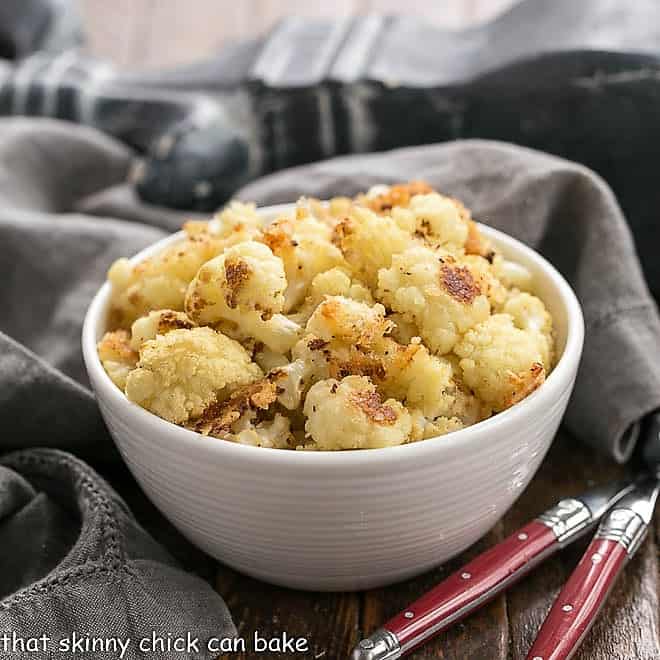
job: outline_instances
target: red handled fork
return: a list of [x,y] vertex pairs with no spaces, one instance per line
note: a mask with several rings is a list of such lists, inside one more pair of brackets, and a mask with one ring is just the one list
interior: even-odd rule
[[497,545],[478,556],[386,623],[370,636],[359,642],[352,655],[353,660],[392,660],[403,657],[433,637],[439,634],[480,607],[521,578],[553,553],[576,540],[592,529],[611,507],[635,488],[635,483],[627,481],[608,484],[595,488],[575,498],[564,499]]

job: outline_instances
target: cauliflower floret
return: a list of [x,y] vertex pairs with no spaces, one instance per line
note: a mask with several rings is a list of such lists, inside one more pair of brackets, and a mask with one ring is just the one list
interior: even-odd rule
[[[238,338],[254,338],[276,353],[287,353],[300,336],[301,329],[298,324],[279,313],[284,302],[283,293],[286,284],[282,263],[265,245],[250,242],[238,245],[204,264],[189,285],[185,298],[185,310],[189,317],[199,325],[225,323],[223,329]],[[226,325],[233,326],[233,332]]]
[[490,313],[489,302],[469,269],[461,264],[452,255],[420,246],[393,257],[391,267],[379,271],[377,297],[390,307],[419,328],[420,335],[432,351],[441,354],[450,352],[463,333],[478,323],[487,319]]
[[546,371],[544,367],[542,354],[536,334],[516,328],[510,314],[496,314],[469,330],[455,346],[454,351],[460,359],[459,366],[462,371],[464,382],[486,403],[496,411],[504,410],[525,397],[544,382]]
[[355,345],[369,346],[387,334],[392,328],[392,322],[385,318],[385,309],[381,304],[370,305],[340,296],[327,296],[323,302],[319,304],[308,321],[306,327],[306,331],[325,341],[337,341]]
[[501,255],[494,255],[492,263],[492,271],[496,278],[508,289],[516,288],[522,291],[531,292],[533,287],[533,275],[526,267],[516,262],[504,259]]
[[343,269],[336,267],[315,276],[310,285],[309,294],[294,317],[305,324],[313,312],[326,296],[340,296],[368,304],[373,305],[374,301],[369,289],[358,281],[353,280]]
[[430,193],[423,195],[417,195],[411,198],[408,208],[414,214],[416,230],[424,236],[426,240],[434,245],[441,246],[448,250],[453,251],[463,248],[468,237],[469,229],[467,220],[461,214],[461,210],[454,200],[437,193]]
[[130,371],[135,368],[138,358],[138,353],[132,349],[128,331],[122,329],[106,333],[98,344],[97,348],[99,356],[105,370],[113,382],[123,391],[126,384],[126,379]]
[[308,209],[299,205],[297,209],[295,218],[283,218],[269,225],[264,231],[263,240],[278,257],[283,261],[288,285],[285,294],[284,312],[288,312],[296,308],[307,296],[310,284],[316,275],[334,267],[347,265],[339,249],[331,241],[332,230],[329,226],[310,215]]
[[478,255],[466,255],[461,258],[461,263],[467,267],[476,281],[477,281],[481,290],[488,298],[491,308],[495,310],[500,310],[506,299],[508,294],[507,290],[497,278],[493,270],[492,266],[487,259]]
[[[210,235],[223,239],[225,247],[246,241],[255,240],[261,237],[261,229],[263,225],[263,218],[258,215],[255,205],[234,201],[229,204],[211,220],[207,224],[206,229]],[[183,228],[187,230],[193,223],[187,223]]]
[[380,216],[366,208],[355,206],[349,215],[336,226],[334,238],[352,269],[368,286],[375,288],[378,277],[378,271],[391,265],[393,255],[401,253],[413,244],[413,240],[409,232],[399,227],[395,220],[388,216]]
[[359,195],[357,199],[358,202],[367,206],[377,213],[387,213],[395,207],[406,207],[414,196],[421,195],[434,192],[432,188],[426,183],[422,181],[411,181],[411,182],[392,185],[380,184],[372,186],[365,195]]
[[194,308],[200,322],[208,322],[215,319],[216,307],[242,311],[260,311],[266,317],[282,311],[286,284],[283,264],[280,258],[275,256],[266,245],[252,241],[247,241],[227,249],[224,253],[207,262],[201,267],[194,280],[194,288],[201,302]]
[[392,399],[383,402],[374,385],[367,377],[349,376],[340,381],[332,379],[321,381],[312,386],[305,400],[304,413],[307,418],[305,429],[308,436],[312,438],[318,449],[328,450],[388,447],[402,444],[409,440],[412,429],[412,422],[409,412],[401,403]]
[[244,444],[261,447],[283,449],[290,449],[296,444],[290,428],[290,420],[279,413],[276,413],[273,419],[260,422],[252,427],[244,429],[233,435],[228,438],[240,444]]
[[503,312],[511,315],[516,326],[521,329],[527,331],[536,337],[542,356],[542,360],[547,372],[551,369],[554,357],[554,337],[552,319],[545,306],[539,298],[528,293],[515,291],[509,296],[503,308]]
[[194,325],[191,320],[187,317],[185,313],[167,309],[150,312],[147,316],[141,317],[134,322],[131,328],[131,348],[135,351],[139,351],[143,343],[148,340],[153,339],[158,335],[167,333],[175,329],[191,329]]
[[155,309],[163,309],[182,310],[186,288],[204,262],[214,257],[223,250],[222,242],[205,235],[194,238],[190,238],[170,246],[158,254],[136,264],[131,264],[129,260],[122,258],[115,261],[108,271],[108,279],[112,285],[112,292],[110,306],[109,326],[115,328],[129,328],[133,321]]
[[411,441],[418,441],[444,435],[450,432],[462,429],[466,426],[458,417],[447,417],[443,416],[430,420],[419,410],[413,409],[410,411],[412,422]]
[[388,366],[385,388],[387,395],[404,401],[407,407],[420,409],[425,416],[432,418],[450,413],[453,402],[452,392],[455,388],[453,380],[453,367],[447,359],[429,354],[428,349],[417,341],[398,351],[394,350],[394,358]]
[[250,356],[239,343],[207,327],[187,329],[177,329],[142,344],[137,368],[130,372],[126,380],[126,394],[129,399],[169,421],[180,424],[201,415],[206,408],[235,388],[254,381],[263,376],[260,368],[250,360]]

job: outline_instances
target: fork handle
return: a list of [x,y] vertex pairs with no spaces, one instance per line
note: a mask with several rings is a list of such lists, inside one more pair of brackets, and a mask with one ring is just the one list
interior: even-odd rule
[[384,657],[401,657],[475,610],[524,575],[546,557],[560,547],[557,536],[551,527],[535,519],[492,548],[484,552],[420,598],[385,624],[382,628],[394,636],[399,647],[397,655]]
[[527,660],[565,660],[571,658],[592,626],[610,591],[629,556],[625,546],[619,541],[607,538],[596,537],[590,544],[577,567],[555,601],[536,638],[527,656]]

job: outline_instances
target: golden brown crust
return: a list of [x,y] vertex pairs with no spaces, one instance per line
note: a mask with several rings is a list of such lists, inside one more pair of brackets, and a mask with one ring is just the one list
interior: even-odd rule
[[137,352],[132,349],[130,345],[130,332],[124,329],[114,330],[115,331],[106,332],[98,346],[99,350],[103,350],[114,353],[119,360],[127,362],[137,362],[139,356]]
[[397,419],[397,413],[392,407],[382,403],[379,393],[375,391],[359,391],[351,394],[351,400],[356,406],[362,410],[373,423],[383,425],[393,425]]
[[358,350],[351,351],[351,355],[348,360],[331,360],[328,365],[330,377],[340,380],[347,376],[351,375],[368,376],[374,381],[384,381],[387,376],[387,370],[382,360],[382,358],[372,353],[363,353]]
[[321,350],[329,345],[329,342],[320,338],[316,337],[308,341],[308,348],[313,351]]
[[193,328],[195,324],[187,318],[184,318],[182,313],[171,310],[165,310],[159,315],[158,319],[157,334],[164,334],[172,330],[179,329],[188,329]]
[[440,282],[445,291],[456,300],[462,303],[471,304],[477,296],[481,294],[481,289],[466,266],[452,266],[447,264],[443,264],[440,269]]
[[267,226],[263,232],[262,240],[271,250],[275,254],[280,254],[284,251],[296,246],[292,238],[293,226],[291,222],[287,220],[278,220]]
[[204,435],[221,437],[231,431],[231,426],[248,410],[266,410],[277,399],[277,387],[275,383],[267,379],[263,379],[242,387],[235,391],[227,400],[215,403],[208,407],[192,424],[192,429]]
[[396,206],[407,206],[413,196],[420,194],[427,194],[434,191],[426,182],[420,181],[412,181],[408,183],[397,184],[390,187],[388,191],[371,199],[365,198],[366,205],[378,214],[390,210]]
[[528,373],[520,374],[509,373],[509,378],[513,389],[510,395],[505,402],[505,408],[508,408],[521,401],[525,398],[541,385],[545,380],[545,369],[541,363],[534,363]]
[[468,235],[465,244],[465,250],[466,254],[478,255],[485,258],[492,264],[495,253],[490,243],[481,233],[476,222],[469,217],[469,213],[461,204],[460,206],[467,215]]
[[238,259],[228,259],[224,265],[226,284],[227,282],[227,291],[225,295],[225,299],[229,307],[233,309],[237,307],[237,297],[241,288],[249,277],[251,270],[249,265],[244,260]]

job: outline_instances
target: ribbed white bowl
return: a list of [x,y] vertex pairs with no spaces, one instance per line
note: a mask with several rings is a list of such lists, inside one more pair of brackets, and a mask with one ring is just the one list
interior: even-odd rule
[[[103,415],[118,448],[138,482],[160,510],[192,542],[230,567],[266,581],[295,588],[319,590],[356,590],[384,585],[418,574],[449,559],[484,535],[514,502],[535,473],[554,437],[573,387],[583,343],[583,321],[579,303],[563,277],[539,255],[512,238],[485,226],[482,230],[506,256],[530,268],[535,275],[538,292],[552,313],[558,333],[559,362],[544,384],[522,402],[489,420],[449,435],[399,447],[338,452],[301,452],[251,447],[202,436],[169,423],[128,401],[106,375],[97,355],[96,344],[104,332],[110,285],[104,284],[90,305],[84,324],[82,342],[86,366]],[[139,261],[181,237],[177,234],[161,241],[134,257]],[[267,220],[282,207],[263,209]]]

